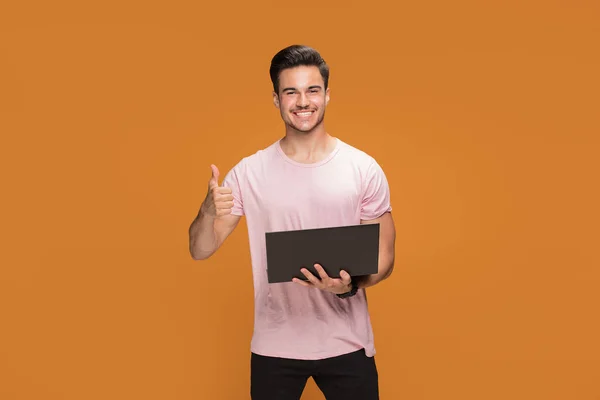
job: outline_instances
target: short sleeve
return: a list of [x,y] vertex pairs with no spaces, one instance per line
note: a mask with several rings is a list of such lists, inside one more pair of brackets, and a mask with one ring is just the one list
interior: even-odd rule
[[243,201],[242,190],[242,184],[243,166],[241,161],[227,173],[222,183],[223,187],[231,188],[234,201],[232,212],[233,215],[241,216],[244,215]]
[[390,191],[387,179],[383,170],[375,160],[372,161],[363,180],[363,192],[361,208],[361,220],[372,220],[380,217],[386,212],[390,212],[392,209],[390,201]]

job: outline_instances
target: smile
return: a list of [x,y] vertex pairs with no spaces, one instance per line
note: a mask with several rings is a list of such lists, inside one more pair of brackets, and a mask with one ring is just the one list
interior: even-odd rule
[[294,112],[295,115],[302,117],[307,117],[311,116],[314,111],[308,111],[306,112]]

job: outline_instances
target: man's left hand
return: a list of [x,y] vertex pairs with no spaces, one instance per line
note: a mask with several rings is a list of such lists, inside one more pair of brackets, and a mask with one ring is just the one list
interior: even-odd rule
[[309,281],[307,282],[293,277],[293,281],[305,287],[313,287],[336,294],[343,294],[348,292],[352,289],[351,282],[351,276],[346,271],[342,270],[340,272],[340,278],[330,278],[321,265],[315,264],[314,266],[319,275],[320,279],[314,275],[308,270],[304,268],[300,271],[305,275]]

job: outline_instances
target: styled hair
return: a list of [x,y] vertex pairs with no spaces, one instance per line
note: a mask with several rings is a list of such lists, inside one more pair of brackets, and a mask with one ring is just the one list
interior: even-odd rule
[[284,69],[293,68],[299,66],[317,66],[324,81],[324,89],[326,90],[328,86],[329,74],[329,68],[325,61],[317,51],[310,47],[302,45],[292,45],[279,51],[272,59],[270,69],[270,75],[274,91],[279,94],[279,75]]

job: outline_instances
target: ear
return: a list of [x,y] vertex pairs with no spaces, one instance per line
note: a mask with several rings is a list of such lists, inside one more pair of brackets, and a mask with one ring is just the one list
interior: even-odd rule
[[276,108],[279,108],[280,105],[279,100],[277,93],[273,91],[273,102]]
[[329,102],[330,98],[330,89],[329,86],[326,90],[326,94],[325,98],[326,102],[326,106]]

